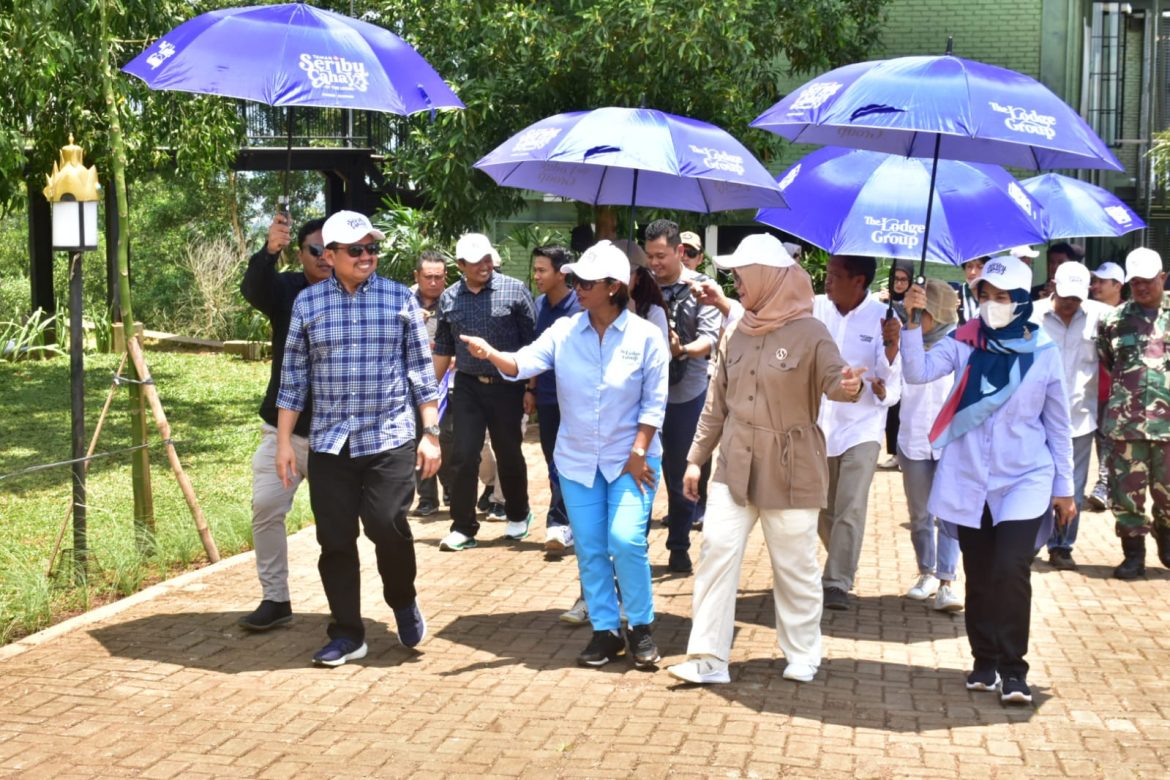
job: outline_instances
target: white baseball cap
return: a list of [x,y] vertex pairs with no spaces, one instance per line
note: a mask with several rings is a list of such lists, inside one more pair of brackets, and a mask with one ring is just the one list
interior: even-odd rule
[[1125,281],[1129,282],[1136,278],[1150,279],[1159,275],[1163,270],[1161,257],[1156,251],[1146,248],[1137,248],[1128,254],[1126,260],[1126,274]]
[[785,249],[794,260],[799,258],[802,254],[803,250],[801,245],[796,243],[782,242]]
[[497,250],[493,247],[491,250],[490,254],[494,268],[499,269],[502,265],[502,259]]
[[700,238],[697,233],[690,231],[685,231],[680,234],[680,243],[691,247],[697,250],[702,250],[702,243]]
[[1090,276],[1088,269],[1082,263],[1074,261],[1065,261],[1057,269],[1054,276],[1055,289],[1057,296],[1084,300],[1088,299]]
[[1022,245],[1011,248],[1008,252],[1009,255],[1018,259],[1028,258],[1033,259],[1039,256],[1039,252],[1028,245]]
[[576,262],[566,264],[560,269],[563,274],[572,274],[578,278],[587,281],[610,279],[624,283],[628,283],[631,273],[630,263],[625,253],[607,240],[601,240],[586,250]]
[[476,264],[487,258],[493,258],[495,250],[487,236],[480,233],[467,233],[460,237],[456,243],[455,256],[457,261],[461,260],[470,264]]
[[1096,269],[1091,272],[1093,276],[1104,279],[1109,279],[1117,282],[1120,284],[1125,284],[1125,274],[1123,269],[1117,264],[1113,262],[1104,262]]
[[765,233],[747,235],[732,254],[718,256],[713,259],[717,267],[723,269],[731,269],[753,264],[781,268],[792,266],[795,262],[781,241],[773,235]]
[[984,266],[978,281],[985,281],[999,289],[1009,291],[1018,289],[1026,291],[1030,290],[1032,281],[1032,269],[1018,258],[1011,255],[1002,255],[991,258]]
[[353,211],[343,210],[335,213],[326,220],[321,230],[323,243],[327,246],[334,243],[343,244],[353,244],[368,235],[372,235],[376,240],[385,240],[385,234],[374,227],[366,215]]

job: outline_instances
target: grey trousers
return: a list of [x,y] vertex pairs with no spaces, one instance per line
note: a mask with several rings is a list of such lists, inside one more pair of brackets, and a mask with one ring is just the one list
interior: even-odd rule
[[818,534],[828,553],[821,585],[825,588],[836,587],[848,592],[852,589],[857,568],[866,524],[868,495],[876,466],[876,461],[881,448],[879,442],[871,441],[855,445],[838,456],[828,458],[829,480],[827,507],[820,512],[818,520]]
[[276,440],[276,428],[266,423],[262,427],[262,440],[253,457],[252,508],[253,513],[252,528],[257,570],[262,589],[262,599],[283,602],[289,602],[286,515],[290,511],[297,489],[307,474],[309,443],[306,437],[292,435],[292,442],[297,464],[297,476],[285,488],[275,470]]

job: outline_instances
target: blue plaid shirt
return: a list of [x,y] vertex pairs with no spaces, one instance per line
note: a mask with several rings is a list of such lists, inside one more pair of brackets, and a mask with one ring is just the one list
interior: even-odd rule
[[295,300],[285,349],[277,407],[301,411],[311,385],[314,405],[309,447],[316,452],[339,454],[348,438],[352,457],[379,453],[415,441],[415,407],[439,397],[423,314],[411,292],[404,286],[374,274],[351,296],[334,277],[305,289]]

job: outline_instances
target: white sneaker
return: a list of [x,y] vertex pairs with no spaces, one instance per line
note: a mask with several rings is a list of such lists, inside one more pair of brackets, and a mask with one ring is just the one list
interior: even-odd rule
[[800,682],[810,682],[814,679],[819,667],[809,664],[797,663],[789,662],[782,673],[783,679]]
[[712,656],[704,656],[669,667],[667,671],[674,677],[689,683],[698,684],[725,684],[730,682],[730,678],[727,663]]
[[439,549],[443,551],[459,551],[476,547],[477,543],[474,537],[470,537],[458,531],[452,531],[439,543]]
[[533,514],[530,512],[525,520],[517,521],[510,520],[506,523],[504,536],[515,541],[519,541],[527,537],[529,533],[530,526],[533,520]]
[[906,597],[915,600],[924,600],[936,594],[940,586],[940,582],[937,578],[930,574],[924,574],[919,576],[915,584],[905,593]]
[[589,615],[587,605],[583,598],[578,598],[571,608],[559,616],[559,621],[573,625],[581,625],[589,622]]
[[933,609],[944,612],[954,612],[961,611],[964,606],[963,600],[953,591],[949,584],[943,584],[939,588],[935,596],[933,605]]
[[564,526],[558,525],[547,528],[546,533],[545,551],[554,554],[562,554],[574,544],[573,534],[569,526]]

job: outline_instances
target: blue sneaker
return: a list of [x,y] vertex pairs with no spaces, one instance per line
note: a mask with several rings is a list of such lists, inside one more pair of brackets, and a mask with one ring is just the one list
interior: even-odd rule
[[330,667],[336,667],[344,664],[348,661],[364,658],[369,650],[366,643],[344,638],[338,638],[331,641],[313,656],[312,661],[315,665]]
[[407,607],[393,609],[396,620],[399,638],[403,645],[409,648],[414,648],[425,638],[427,631],[427,624],[419,609],[417,600]]

